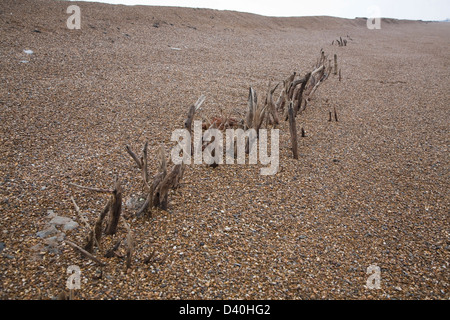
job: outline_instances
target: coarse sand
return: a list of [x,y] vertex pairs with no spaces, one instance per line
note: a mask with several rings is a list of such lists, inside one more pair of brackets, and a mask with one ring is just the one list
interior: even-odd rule
[[[0,1],[0,252],[0,299],[53,299],[65,292],[69,265],[81,268],[81,288],[74,293],[76,299],[449,299],[449,231],[450,23],[382,19],[380,30],[369,30],[364,19],[351,20],[328,17],[274,18],[244,13],[201,9],[110,5],[95,3],[40,0]],[[313,67],[322,48],[331,57],[336,53],[343,80],[333,75],[319,87],[304,113],[297,117],[298,131],[303,127],[307,136],[299,140],[299,160],[293,160],[287,121],[280,124],[280,168],[275,176],[260,176],[261,165],[222,165],[214,169],[204,165],[188,165],[180,188],[170,193],[168,210],[153,209],[151,218],[135,217],[144,191],[139,169],[125,150],[126,144],[138,153],[148,140],[150,175],[157,173],[157,150],[162,143],[169,156],[172,130],[182,128],[189,107],[202,93],[207,97],[197,119],[228,114],[241,118],[245,116],[249,86],[254,88],[262,100],[269,81],[273,84],[286,78],[294,71],[302,75]],[[73,196],[87,222],[93,225],[109,196],[72,187],[68,183],[110,189],[117,174],[123,186],[123,215],[133,231],[135,247],[130,270],[126,270],[125,239],[111,259],[103,255],[128,232],[122,223],[116,236],[104,236],[94,254],[107,265],[102,269],[67,245],[65,240],[83,246],[88,232],[70,200]],[[51,217],[70,217],[79,226],[71,230],[47,229],[54,236],[40,237],[37,233],[48,228]],[[81,8],[81,30],[67,29],[67,6],[76,4]],[[380,289],[368,289],[369,266],[379,266]],[[346,38],[348,46],[338,47],[333,41]],[[335,108],[340,121],[327,121]]]

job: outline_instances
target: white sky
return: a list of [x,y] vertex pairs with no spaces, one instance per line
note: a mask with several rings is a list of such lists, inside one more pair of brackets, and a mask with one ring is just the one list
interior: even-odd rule
[[424,20],[444,20],[450,17],[450,0],[98,0],[94,1],[90,0],[80,0],[83,1],[102,2],[114,4],[137,5],[135,4],[146,5],[177,6],[200,8],[207,8],[223,10],[230,10],[254,13],[269,16],[307,16],[322,15],[342,17],[346,18],[365,17],[371,17],[376,16],[370,8],[373,6],[378,6],[381,17],[385,17],[401,19]]

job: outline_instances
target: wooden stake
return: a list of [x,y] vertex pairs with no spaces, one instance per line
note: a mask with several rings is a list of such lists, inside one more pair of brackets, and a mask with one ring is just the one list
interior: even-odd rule
[[338,71],[338,65],[337,58],[337,54],[334,54],[334,75],[337,75]]
[[278,87],[280,83],[278,83],[272,90],[270,87],[270,83],[269,85],[269,89],[268,93],[267,102],[269,106],[269,114],[272,118],[274,126],[279,124],[279,116],[276,108],[275,103],[273,99],[273,95],[275,91]]
[[247,128],[252,128],[253,125],[254,111],[256,108],[256,95],[253,88],[250,87],[249,90],[248,104],[248,108],[246,118],[246,124]]
[[144,185],[148,185],[148,150],[148,142],[146,142],[143,149],[142,162],[142,168],[141,166],[142,172],[142,176],[144,184]]
[[178,178],[182,173],[182,166],[180,163],[179,165],[175,165],[172,169],[172,171],[166,175],[163,181],[161,182],[160,186],[159,201],[163,210],[167,210],[168,196],[169,189],[174,187],[180,179]]
[[127,270],[131,267],[132,257],[134,250],[134,240],[133,233],[129,225],[123,217],[121,217],[122,222],[124,223],[125,227],[127,230],[126,243],[127,241],[127,249],[126,253],[127,255],[126,264],[126,268]]
[[195,112],[199,110],[204,102],[206,98],[204,95],[201,95],[195,104],[190,107],[187,118],[184,123],[185,128],[189,130],[190,133],[192,130],[192,124],[195,114]]
[[106,235],[114,235],[117,231],[118,223],[120,218],[122,206],[122,189],[119,181],[116,177],[115,187],[110,202],[110,211],[105,232]]
[[298,159],[299,158],[298,151],[297,132],[296,125],[293,108],[293,102],[291,101],[289,106],[288,113],[290,130],[292,150],[294,159]]
[[151,194],[151,199],[152,199],[150,203],[151,208],[160,206],[160,193],[161,183],[164,179],[166,175],[166,174],[162,173],[162,172],[155,175],[151,188],[151,191],[149,195],[150,196]]
[[298,112],[301,111],[301,107],[303,99],[303,94],[307,84],[309,81],[312,74],[308,72],[302,80],[301,86],[295,98],[296,99],[296,103],[294,107],[294,113],[296,116]]
[[137,156],[131,149],[129,146],[126,146],[126,150],[136,163],[139,169],[142,169],[142,165],[143,165],[141,161]]
[[110,208],[110,202],[109,200],[107,204],[105,207],[98,218],[94,226],[91,230],[87,238],[87,243],[84,248],[88,252],[92,253],[94,248],[95,243],[100,250],[100,244],[102,233],[102,224],[105,217],[108,212],[109,212]]
[[334,113],[335,121],[338,122],[338,118],[336,110],[336,108],[334,108]]
[[122,241],[122,239],[119,239],[113,247],[114,248],[109,249],[105,255],[106,258],[112,258],[115,254],[115,250],[116,252],[119,247]]
[[82,214],[79,207],[78,206],[73,197],[72,195],[71,198],[71,199],[74,205],[76,211],[80,219],[85,225],[87,229],[91,229],[90,228],[89,224],[87,220]]

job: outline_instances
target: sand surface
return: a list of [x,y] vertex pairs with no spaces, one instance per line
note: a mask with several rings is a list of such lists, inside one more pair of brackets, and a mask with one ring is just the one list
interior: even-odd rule
[[[180,8],[117,6],[79,2],[82,20],[80,31],[66,28],[68,2],[52,1],[0,1],[0,252],[0,299],[52,299],[66,289],[67,267],[77,264],[81,271],[81,289],[76,291],[75,299],[449,299],[449,149],[450,89],[450,24],[389,20],[382,20],[381,30],[368,30],[364,19],[349,20],[328,17],[274,18],[234,12]],[[260,166],[225,165],[212,169],[204,165],[188,166],[180,189],[170,194],[168,211],[154,210],[152,218],[136,218],[134,201],[144,194],[139,170],[124,149],[127,144],[138,153],[148,140],[151,175],[157,172],[157,147],[163,142],[168,155],[172,130],[182,127],[189,106],[203,93],[207,97],[199,118],[229,113],[242,118],[245,114],[249,86],[262,95],[269,84],[285,79],[294,71],[303,74],[311,69],[322,48],[330,57],[337,53],[343,79],[333,75],[321,86],[305,112],[297,118],[298,128],[304,127],[307,136],[299,141],[300,160],[292,159],[287,122],[280,125],[280,173],[266,177],[259,175]],[[117,174],[124,189],[123,214],[135,234],[135,249],[130,270],[125,270],[125,244],[120,245],[115,258],[104,258],[105,252],[127,233],[122,225],[116,235],[102,238],[102,247],[93,253],[108,265],[102,270],[66,245],[66,239],[82,246],[88,231],[71,204],[72,195],[89,223],[94,223],[109,197],[68,186],[69,182],[99,188],[111,188]],[[57,239],[39,238],[36,233],[45,229],[51,214],[73,219],[80,225]],[[368,266],[380,266],[381,289],[366,289]],[[350,39],[346,48],[331,44],[339,37]],[[328,114],[336,107],[340,122],[328,122]]]

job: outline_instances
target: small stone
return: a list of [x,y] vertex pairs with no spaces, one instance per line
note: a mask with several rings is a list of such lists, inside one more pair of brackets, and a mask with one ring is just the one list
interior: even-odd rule
[[64,225],[63,230],[66,231],[70,231],[75,229],[80,225],[77,222],[73,221],[70,222]]
[[6,246],[5,243],[1,242],[0,243],[0,253],[3,251]]
[[47,228],[43,230],[36,233],[37,236],[41,238],[45,238],[56,233],[58,233],[58,231],[53,224]]
[[44,240],[44,242],[47,246],[52,247],[54,247],[58,246],[58,240],[56,236],[52,237],[51,237]]
[[48,216],[46,217],[50,219],[55,217],[56,215],[54,211],[55,210],[47,210],[47,214]]
[[76,229],[79,225],[78,223],[69,218],[57,216],[53,218],[49,223],[53,225],[59,225],[64,227],[62,228],[66,231],[68,231]]
[[41,251],[45,248],[44,247],[42,244],[38,244],[33,246],[29,249],[32,251]]

